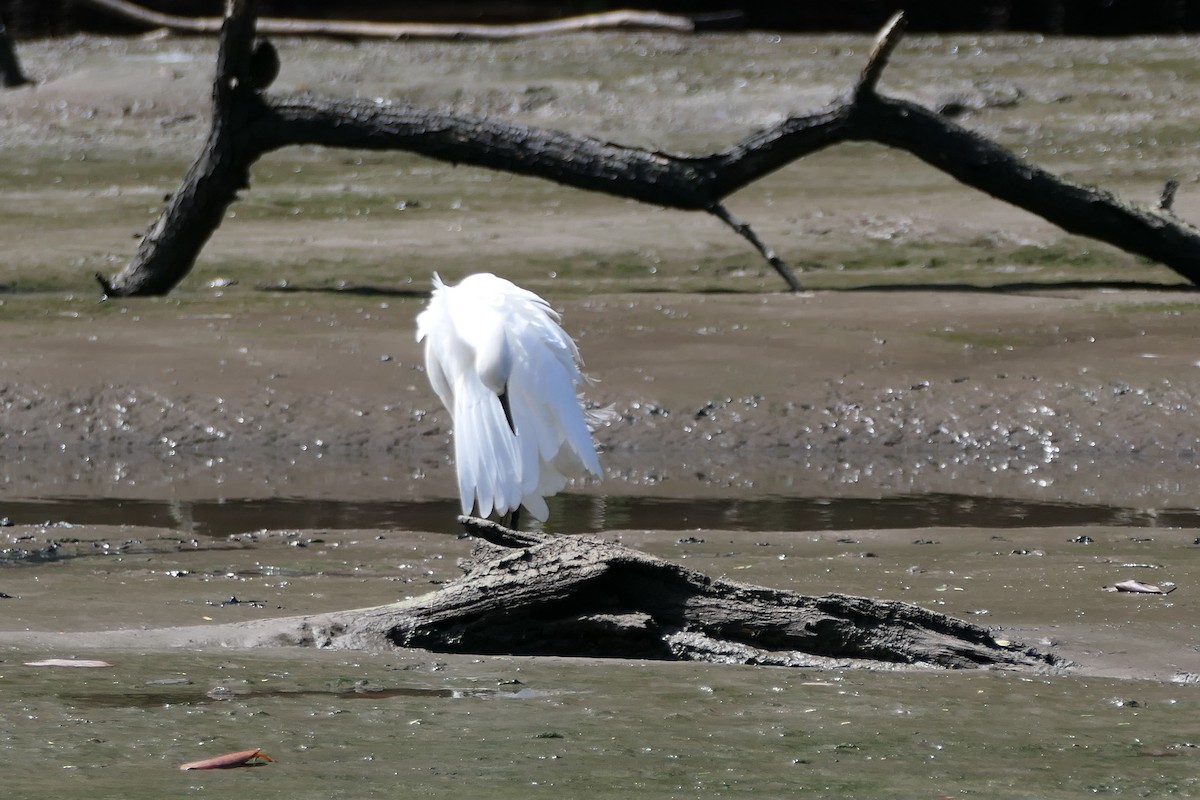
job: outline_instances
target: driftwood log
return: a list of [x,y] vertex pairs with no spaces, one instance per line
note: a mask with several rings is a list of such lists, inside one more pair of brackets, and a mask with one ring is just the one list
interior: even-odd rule
[[893,668],[904,666],[1041,669],[1056,665],[1054,657],[998,640],[984,628],[905,603],[834,594],[815,597],[706,577],[695,570],[595,537],[522,533],[479,518],[461,517],[468,532],[483,540],[465,566],[465,575],[435,592],[386,606],[293,619],[284,630],[276,630],[268,643],[350,648],[413,647],[439,652],[641,658],[784,666]]
[[903,149],[970,186],[1032,212],[1070,232],[1088,236],[1164,264],[1192,282],[1200,284],[1200,230],[1173,216],[1169,207],[1153,209],[1127,204],[1105,191],[1071,183],[1025,161],[995,143],[918,104],[878,94],[878,80],[902,34],[902,15],[896,14],[881,31],[861,75],[851,91],[822,110],[788,118],[774,127],[752,134],[724,150],[705,155],[677,154],[622,146],[588,137],[480,118],[443,114],[401,103],[321,97],[309,94],[275,97],[264,92],[274,74],[254,67],[275,57],[265,39],[255,44],[254,0],[230,0],[220,42],[208,143],[126,266],[111,278],[97,276],[107,296],[166,294],[184,278],[239,191],[249,185],[249,168],[262,154],[291,145],[410,151],[437,159],[545,178],[560,183],[665,207],[711,213],[750,241],[794,290],[801,286],[785,263],[722,205],[723,198],[789,163],[827,147],[847,141],[872,141]]
[[0,84],[6,88],[14,88],[32,83],[23,73],[20,62],[10,36],[7,31],[3,18],[0,18]]
[[[274,18],[263,18],[258,21],[257,33],[264,36],[323,36],[358,39],[428,39],[497,41],[600,30],[654,30],[690,33],[695,29],[695,22],[687,17],[645,11],[618,10],[540,22],[509,24],[476,24],[371,22],[354,20],[329,20]],[[219,17],[190,17],[164,13],[124,0],[80,0],[85,4],[135,24],[182,34],[209,35],[221,32],[223,19]]]
[[[382,606],[297,616],[161,629],[132,628],[55,634],[77,648],[209,647],[244,648],[285,646],[380,651],[401,647],[444,653],[499,655],[605,657],[819,668],[907,669],[999,669],[1044,673],[1074,668],[1072,663],[1000,638],[987,629],[906,603],[837,594],[814,596],[715,579],[675,563],[593,536],[562,536],[517,532],[482,519],[461,517],[464,527],[480,541],[463,565],[464,575],[432,592]],[[33,631],[0,631],[0,645],[44,645],[46,634]]]

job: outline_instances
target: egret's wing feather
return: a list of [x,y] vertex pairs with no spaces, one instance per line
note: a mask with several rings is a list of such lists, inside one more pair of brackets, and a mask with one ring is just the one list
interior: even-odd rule
[[556,321],[556,314],[540,301],[520,301],[508,331],[515,356],[509,384],[510,402],[517,431],[523,468],[522,503],[533,517],[545,520],[548,510],[544,498],[560,492],[569,480],[590,473],[600,475],[600,466],[577,392],[583,380],[578,364],[578,353],[573,343]]
[[431,386],[443,405],[453,416],[454,410],[454,400],[453,385],[443,361],[443,354],[439,353],[433,338],[426,341],[425,353],[426,369],[427,376]]
[[549,509],[544,496],[543,495],[526,495],[522,500],[522,506],[528,514],[539,521],[543,522],[549,517]]
[[428,307],[416,317],[417,342],[425,341],[425,353],[426,373],[432,387],[446,409],[453,415],[454,409],[454,399],[453,386],[461,370],[457,362],[463,358],[458,352],[461,348],[456,335],[445,288],[436,273],[434,279],[435,288]]
[[577,392],[582,378],[573,361],[564,362],[562,351],[546,346],[531,352],[527,372],[522,371],[523,388],[534,410],[530,415],[534,421],[532,427],[536,437],[538,453],[543,461],[551,462],[564,446],[575,454],[581,465],[591,472],[599,474],[599,463]]
[[543,404],[542,417],[553,421],[556,430],[552,436],[539,437],[539,447],[543,460],[551,461],[564,444],[577,456],[580,463],[591,473],[600,475],[600,465],[578,394],[585,381],[580,369],[578,352],[573,342],[553,320],[546,318],[540,321],[541,335],[538,346],[531,351],[528,358],[529,374],[523,377],[528,381],[531,393]]

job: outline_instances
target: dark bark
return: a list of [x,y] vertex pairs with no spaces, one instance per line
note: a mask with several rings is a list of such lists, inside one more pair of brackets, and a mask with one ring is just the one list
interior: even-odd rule
[[897,14],[882,30],[860,78],[850,92],[827,107],[752,134],[724,150],[706,155],[687,155],[627,147],[589,137],[478,118],[444,114],[403,104],[306,96],[268,97],[254,84],[248,67],[254,21],[252,1],[236,0],[223,32],[211,134],[207,145],[155,226],[147,233],[132,260],[112,280],[100,279],[108,295],[163,294],[184,278],[239,189],[246,187],[251,164],[265,152],[289,145],[314,144],[331,147],[411,151],[437,159],[544,178],[563,184],[665,207],[710,212],[750,241],[793,290],[801,288],[785,263],[721,205],[726,196],[793,161],[843,141],[873,141],[908,151],[966,184],[1039,215],[1066,230],[1088,236],[1160,262],[1194,283],[1200,283],[1200,231],[1168,212],[1126,204],[1107,192],[1071,183],[1025,161],[991,141],[919,105],[881,95],[875,90],[881,73],[902,34],[901,16]]
[[32,83],[23,73],[15,48],[7,31],[3,18],[0,18],[0,82],[6,88],[14,88]]
[[856,128],[861,129],[863,138],[907,151],[965,184],[1031,212],[1070,232],[1101,241],[1166,265],[1195,284],[1200,284],[1200,231],[1165,212],[1125,203],[1109,192],[1067,181],[1024,161],[1002,147],[914,103],[877,96],[856,107]]
[[255,20],[248,10],[254,0],[230,0],[219,47],[212,100],[213,116],[207,141],[185,176],[182,188],[172,196],[155,224],[143,236],[130,264],[111,282],[100,274],[96,276],[107,296],[166,295],[187,273],[204,245],[219,226],[229,205],[236,200],[238,191],[249,187],[249,167],[266,151],[257,133],[264,112],[260,88],[253,82]]
[[262,134],[269,148],[306,144],[342,148],[409,151],[444,161],[540,177],[573,187],[612,194],[670,208],[704,210],[720,198],[709,189],[713,176],[708,173],[706,160],[632,148],[559,131],[532,128],[491,119],[452,115],[399,103],[302,95],[268,100],[269,116],[261,120]]
[[519,533],[487,521],[464,517],[462,522],[471,533],[488,541],[478,547],[463,576],[436,592],[393,605],[298,620],[287,641],[333,647],[413,646],[439,652],[641,658],[818,667],[927,665],[948,668],[1002,667],[1037,669],[1055,665],[1054,658],[1020,646],[997,641],[989,630],[905,603],[834,594],[819,597],[713,579],[691,569],[598,538]]

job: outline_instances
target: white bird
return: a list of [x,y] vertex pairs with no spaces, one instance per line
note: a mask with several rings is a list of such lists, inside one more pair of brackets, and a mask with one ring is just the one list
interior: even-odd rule
[[417,342],[424,341],[426,369],[430,384],[451,415],[460,502],[464,515],[476,507],[480,516],[513,514],[508,523],[514,528],[521,506],[542,522],[549,516],[545,498],[559,492],[569,480],[590,474],[599,477],[601,470],[588,422],[576,391],[585,383],[578,348],[559,324],[559,316],[543,298],[491,273],[470,274],[455,286],[445,285],[435,273],[434,288],[428,307],[417,316]]

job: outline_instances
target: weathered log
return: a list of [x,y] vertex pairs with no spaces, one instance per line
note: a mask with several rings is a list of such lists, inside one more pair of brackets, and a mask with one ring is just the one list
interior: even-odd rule
[[28,84],[32,82],[24,75],[14,46],[6,28],[3,18],[0,18],[0,83],[6,88],[15,88]]
[[[691,19],[681,16],[630,10],[616,10],[548,21],[512,24],[398,23],[349,20],[329,20],[274,18],[265,17],[258,21],[258,34],[266,36],[324,36],[361,39],[382,39],[506,40],[601,30],[658,30],[690,33],[696,27]],[[220,17],[187,17],[159,12],[125,0],[81,0],[86,4],[136,24],[183,34],[209,35],[221,32],[223,21]]]
[[810,667],[870,667],[929,666],[945,668],[995,667],[1037,669],[1056,665],[1054,657],[998,640],[984,628],[905,603],[834,594],[818,597],[710,578],[694,570],[600,538],[588,536],[560,536],[518,532],[479,518],[461,517],[466,530],[487,542],[478,546],[462,577],[432,593],[391,605],[301,619],[274,642],[333,647],[414,647],[440,652],[641,658]]
[[[1035,672],[1056,671],[1074,666],[1062,659],[998,638],[987,629],[906,603],[835,594],[817,597],[712,578],[678,564],[593,536],[561,536],[513,531],[484,519],[461,517],[464,527],[479,540],[460,577],[432,592],[382,606],[305,615],[152,630],[139,627],[63,634],[74,648],[206,647],[247,648],[288,646],[384,651],[401,646],[450,653],[609,657],[797,667],[891,669],[918,668],[968,669],[995,668]],[[30,645],[44,640],[44,632],[0,631],[0,645]]]
[[[846,141],[872,141],[903,149],[966,184],[1039,215],[1066,230],[1091,237],[1164,264],[1192,282],[1200,284],[1200,231],[1166,211],[1126,204],[1108,192],[1071,183],[1025,161],[990,140],[916,104],[879,95],[877,82],[903,32],[902,16],[897,14],[883,29],[853,90],[821,110],[791,117],[711,155],[687,155],[627,147],[589,137],[486,119],[438,113],[404,104],[358,99],[331,99],[308,94],[282,97],[267,97],[246,72],[248,59],[228,57],[228,51],[251,48],[254,18],[252,1],[231,0],[222,38],[209,143],[128,264],[111,280],[98,276],[107,295],[165,294],[191,270],[202,246],[246,181],[251,163],[269,150],[300,144],[379,150],[404,150],[443,160],[545,178],[563,184],[671,208],[709,212],[749,240],[794,290],[800,286],[784,262],[721,205],[725,196],[812,152]],[[186,235],[174,233],[175,226],[185,227]]]

